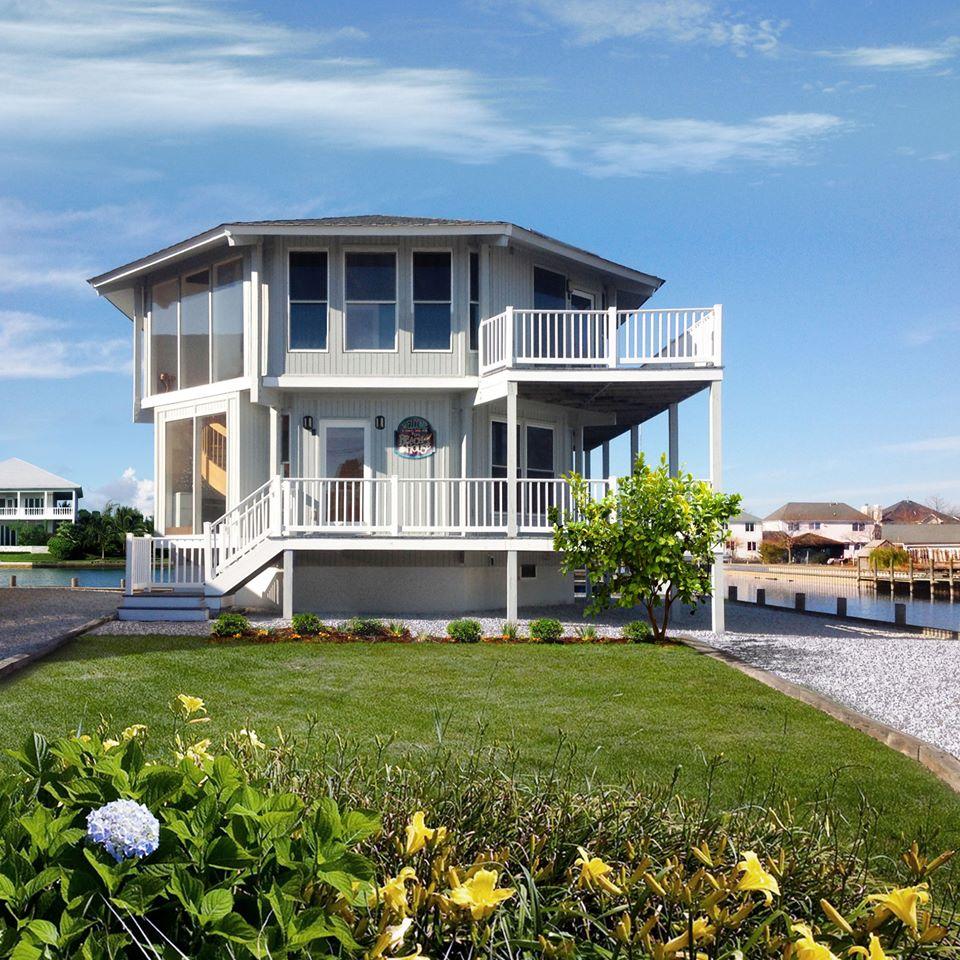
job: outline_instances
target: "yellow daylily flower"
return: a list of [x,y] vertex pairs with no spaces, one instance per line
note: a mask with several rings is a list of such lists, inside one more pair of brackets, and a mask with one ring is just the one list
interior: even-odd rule
[[497,888],[498,873],[494,870],[480,869],[472,877],[448,891],[448,899],[458,906],[469,909],[474,920],[481,920],[491,915],[500,904],[514,896],[516,891],[512,888]]
[[102,744],[105,751],[109,751],[111,749],[119,745],[119,741],[111,738],[107,738],[102,741]]
[[266,745],[258,736],[254,730],[241,729],[239,732],[239,736],[246,739],[252,747],[259,749],[260,748],[264,748]]
[[888,960],[887,956],[883,950],[880,942],[876,935],[870,934],[869,949],[862,946],[853,946],[848,950],[848,954],[861,954],[869,960]]
[[186,716],[199,712],[205,712],[205,706],[204,702],[201,698],[181,693],[176,698]]
[[599,857],[593,857],[582,847],[577,847],[580,854],[574,864],[580,868],[580,875],[577,882],[578,887],[585,888],[591,890],[599,889],[611,894],[619,894],[623,891],[610,880],[608,875],[612,873],[614,868]]
[[774,894],[780,895],[779,885],[775,877],[762,866],[756,853],[752,851],[744,851],[742,860],[737,864],[737,868],[742,874],[737,887],[741,891],[760,891],[765,897],[767,904],[771,904]]
[[186,758],[199,767],[206,761],[212,761],[215,757],[208,751],[211,744],[210,739],[204,739],[191,745],[185,750],[180,759]]
[[382,885],[373,894],[374,903],[378,899],[393,914],[403,917],[409,912],[409,903],[407,897],[406,882],[416,877],[415,871],[410,867],[404,867],[396,877],[386,879]]
[[894,889],[885,894],[870,896],[869,900],[877,902],[880,910],[895,916],[912,929],[916,930],[918,922],[917,913],[917,904],[926,904],[930,899],[926,883],[922,883],[912,887]]
[[146,733],[148,727],[144,724],[134,724],[124,729],[121,734],[121,739],[124,741],[128,741],[141,736]]
[[[403,946],[405,937],[413,923],[412,918],[406,917],[399,924],[386,926],[379,936],[372,950],[368,955],[369,960],[378,960],[389,952],[391,953]],[[422,960],[430,960],[421,953],[421,946],[417,944],[413,953],[400,957],[395,957],[394,960],[413,960],[418,957]]]
[[797,960],[839,960],[827,946],[817,942],[809,925],[802,923],[793,923],[792,928],[793,932],[800,934],[800,938],[793,943],[793,950]]
[[423,849],[428,841],[438,843],[442,842],[447,833],[446,828],[442,826],[434,828],[427,827],[425,823],[425,812],[417,811],[412,816],[406,828],[406,838],[405,851],[407,856],[411,856]]
[[[715,929],[706,917],[701,917],[693,920],[692,931],[694,943],[712,936]],[[682,933],[664,944],[663,951],[668,954],[674,954],[688,947],[689,941],[690,929],[685,929]]]

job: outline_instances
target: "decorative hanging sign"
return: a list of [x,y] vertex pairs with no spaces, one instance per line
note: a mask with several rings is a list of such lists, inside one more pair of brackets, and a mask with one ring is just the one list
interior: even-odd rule
[[419,416],[410,416],[402,420],[395,431],[394,454],[401,458],[415,460],[425,459],[433,456],[436,451],[436,442],[435,433],[429,421]]

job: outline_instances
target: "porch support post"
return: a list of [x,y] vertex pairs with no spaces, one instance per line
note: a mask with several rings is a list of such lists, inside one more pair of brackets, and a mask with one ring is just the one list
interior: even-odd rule
[[[720,490],[722,486],[722,416],[721,381],[714,381],[710,383],[709,400],[709,438],[710,482],[715,491]],[[725,629],[724,586],[724,573],[722,563],[722,544],[718,544],[714,549],[714,561],[712,569],[712,630],[717,633],[723,633]]]
[[511,622],[516,622],[518,618],[518,550],[508,550],[506,558],[506,619]]
[[461,429],[460,472],[461,478],[458,507],[459,511],[459,523],[462,535],[466,535],[466,528],[468,524],[468,502],[467,479],[471,474],[470,462],[472,446],[473,408],[465,398],[460,410]]
[[591,448],[584,448],[583,454],[584,462],[583,477],[588,480],[591,479],[592,470],[591,455],[592,452]]
[[610,440],[605,440],[602,444],[602,475],[605,480],[610,478]]
[[285,620],[290,620],[294,614],[293,605],[293,587],[294,553],[292,550],[283,550],[283,557],[282,607],[282,615]]
[[77,493],[76,489],[73,489],[72,494],[72,515],[71,520],[76,523],[77,513]]
[[[507,386],[507,536],[512,538],[517,536],[517,479],[518,469],[517,430],[518,412],[517,407],[518,403],[517,399],[518,385],[516,381],[508,381]],[[514,552],[514,566],[516,562],[516,556]]]
[[574,452],[575,454],[574,467],[575,472],[583,476],[584,472],[584,429],[582,425],[575,427],[575,445]]
[[673,477],[677,476],[679,469],[679,428],[678,403],[670,403],[668,410],[668,461],[669,475]]
[[630,430],[630,458],[628,468],[628,473],[632,475],[636,461],[638,455],[640,451],[641,441],[640,424],[634,424]]

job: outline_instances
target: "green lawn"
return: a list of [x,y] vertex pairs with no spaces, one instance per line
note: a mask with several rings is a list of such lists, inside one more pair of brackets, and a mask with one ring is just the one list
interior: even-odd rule
[[809,797],[838,777],[837,794],[849,812],[855,810],[860,789],[880,809],[887,838],[937,830],[943,843],[960,844],[960,798],[912,761],[811,708],[786,698],[728,667],[680,647],[602,646],[325,644],[215,645],[195,638],[84,638],[0,686],[0,744],[18,743],[34,728],[51,735],[109,713],[118,727],[145,721],[157,735],[173,728],[167,704],[180,691],[205,697],[213,720],[196,731],[210,737],[251,723],[266,738],[279,723],[290,732],[304,732],[312,713],[324,728],[354,740],[396,735],[396,750],[436,742],[438,716],[445,724],[446,744],[466,752],[476,743],[478,724],[485,724],[487,738],[516,744],[526,770],[548,768],[561,741],[576,745],[578,767],[609,783],[635,776],[667,782],[681,764],[680,789],[699,794],[705,790],[705,759],[722,752],[725,759],[713,790],[720,801],[730,801],[751,773],[767,783],[776,774],[797,798]]
[[50,559],[49,554],[24,553],[0,553],[0,563],[6,562],[19,563],[31,563],[34,567],[51,568],[63,567],[68,568],[96,568],[123,569],[125,565],[123,558],[109,558],[89,557],[66,561],[55,561]]

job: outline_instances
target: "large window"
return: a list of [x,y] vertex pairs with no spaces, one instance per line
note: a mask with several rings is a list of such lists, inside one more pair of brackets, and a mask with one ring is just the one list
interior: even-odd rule
[[193,437],[194,419],[171,420],[166,424],[164,456],[165,464],[165,516],[164,525],[166,534],[192,534],[194,530],[194,441]]
[[328,329],[328,253],[321,251],[296,251],[289,254],[289,349],[294,350],[326,350]]
[[472,251],[469,255],[469,349],[478,350],[480,311],[479,297],[480,281],[480,257],[478,253]]
[[163,393],[243,376],[243,276],[242,261],[237,259],[156,284],[152,287],[150,307],[150,388],[152,393]]
[[226,512],[228,472],[228,456],[226,414],[220,413],[196,418],[188,418],[168,421],[165,430],[164,459],[165,533],[169,535],[200,533],[204,523],[215,521]]
[[533,479],[552,479],[554,475],[554,432],[552,428],[528,425],[526,429],[526,477]]
[[539,267],[534,267],[534,309],[555,310],[565,310],[567,306],[567,280],[564,275]]
[[449,350],[451,338],[451,254],[447,252],[414,252],[413,257],[413,298],[414,320],[413,350]]
[[[554,477],[554,432],[552,428],[532,425],[527,425],[522,429],[518,424],[518,476],[534,479],[550,479]],[[494,420],[491,425],[491,477],[502,478],[507,476],[507,425],[504,421]],[[521,449],[520,439],[525,435],[526,440],[525,449]]]
[[348,252],[345,256],[345,349],[350,350],[394,350],[396,346],[397,318],[396,307],[396,257],[395,253],[371,252]]

